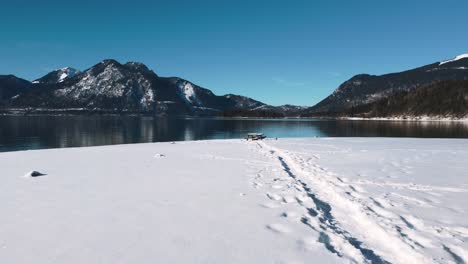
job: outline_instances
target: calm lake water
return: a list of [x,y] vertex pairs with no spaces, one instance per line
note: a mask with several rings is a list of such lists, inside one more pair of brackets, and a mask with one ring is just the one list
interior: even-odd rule
[[288,120],[198,118],[167,118],[103,116],[0,116],[0,152],[33,149],[91,146],[117,144],[190,140],[242,138],[249,132],[263,132],[269,137],[403,137],[468,138],[468,124],[461,122],[412,122],[390,121],[348,121],[305,119],[286,119]]

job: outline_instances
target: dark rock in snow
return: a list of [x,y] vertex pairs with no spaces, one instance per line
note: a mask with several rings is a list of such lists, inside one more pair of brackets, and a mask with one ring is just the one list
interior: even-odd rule
[[27,174],[25,175],[31,177],[36,177],[45,176],[46,174],[36,171],[32,171]]

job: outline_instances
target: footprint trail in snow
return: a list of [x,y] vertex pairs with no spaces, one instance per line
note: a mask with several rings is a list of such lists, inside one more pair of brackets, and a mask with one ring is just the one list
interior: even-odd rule
[[[371,197],[366,191],[366,185],[383,185],[387,184],[386,188],[405,188],[410,190],[467,192],[463,188],[435,187],[405,183],[397,183],[350,181],[331,172],[319,165],[321,155],[304,152],[294,152],[278,148],[267,140],[260,142],[250,142],[246,143],[251,150],[269,158],[274,163],[263,168],[252,180],[252,187],[265,192],[265,202],[261,207],[273,210],[285,210],[277,216],[283,219],[283,224],[273,223],[265,227],[270,231],[283,235],[295,236],[298,244],[305,248],[317,248],[319,244],[331,254],[350,262],[367,263],[465,263],[466,251],[457,243],[446,244],[439,237],[454,236],[453,240],[466,238],[466,230],[460,226],[458,230],[464,230],[457,235],[453,229],[442,226],[429,226],[420,219],[409,214],[403,215],[390,209],[394,204],[384,197]],[[384,195],[396,197],[401,196],[396,200],[415,202],[422,206],[426,202],[410,196],[405,197],[397,192],[389,192]],[[412,169],[408,166],[399,172],[406,174]],[[308,231],[304,232],[298,225],[306,226]],[[391,166],[397,167],[398,163],[392,162]],[[333,152],[340,152],[336,148]]]

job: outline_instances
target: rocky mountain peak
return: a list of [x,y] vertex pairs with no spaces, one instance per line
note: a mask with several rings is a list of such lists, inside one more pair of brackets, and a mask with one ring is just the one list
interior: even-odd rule
[[121,66],[121,64],[117,61],[113,59],[105,59],[99,64],[102,64],[106,66],[110,65]]
[[135,62],[131,61],[126,63],[125,64],[124,66],[138,70],[140,70],[149,71],[148,67],[144,64],[140,62]]

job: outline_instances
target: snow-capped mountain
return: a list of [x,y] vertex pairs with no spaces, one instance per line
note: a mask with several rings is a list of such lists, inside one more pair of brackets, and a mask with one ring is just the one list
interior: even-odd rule
[[79,71],[73,68],[68,67],[64,67],[66,68],[57,69],[38,79],[33,81],[32,83],[37,84],[51,84],[60,83],[66,80],[75,76],[80,73]]
[[3,105],[3,108],[26,109],[44,112],[65,111],[72,109],[74,111],[116,113],[142,113],[154,115],[215,115],[227,109],[243,109],[247,110],[267,105],[247,97],[231,94],[220,96],[187,80],[176,77],[160,77],[142,63],[132,62],[122,64],[114,60],[105,60],[82,72],[69,68],[65,68],[52,72],[28,85],[32,87],[14,98],[8,97],[8,103]]
[[329,96],[306,111],[310,114],[317,113],[325,113],[341,112],[347,109],[374,102],[392,95],[401,91],[410,91],[418,87],[430,84],[437,81],[452,80],[462,80],[468,77],[468,54],[464,54],[450,60],[435,63],[407,71],[382,75],[379,76],[364,74],[357,75],[342,84]]

